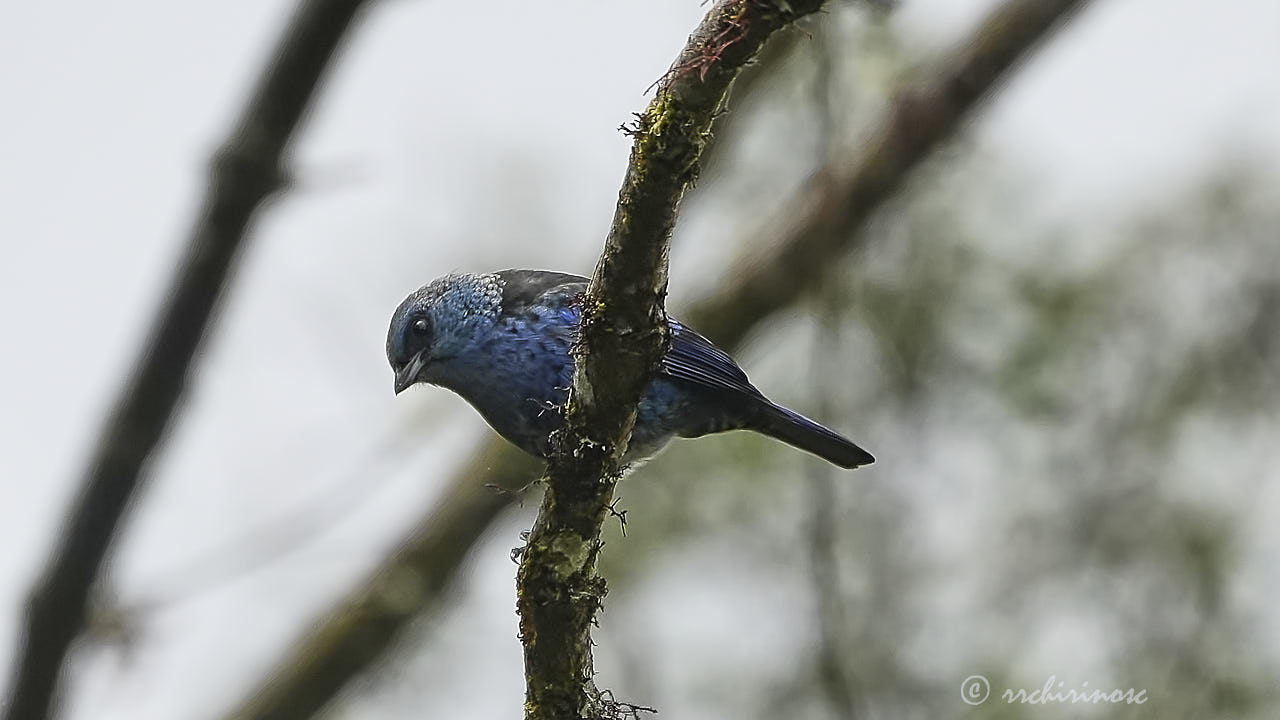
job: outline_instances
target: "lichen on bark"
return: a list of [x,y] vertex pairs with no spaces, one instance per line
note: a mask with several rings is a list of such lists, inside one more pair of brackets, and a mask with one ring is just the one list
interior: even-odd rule
[[601,527],[609,510],[636,414],[636,404],[642,388],[665,351],[668,340],[664,306],[670,238],[680,199],[699,174],[699,157],[734,78],[774,32],[819,9],[821,1],[722,0],[711,9],[659,83],[653,100],[627,131],[635,140],[611,228],[585,298],[580,337],[574,348],[575,369],[564,429],[553,437],[543,502],[523,553],[517,580],[517,602],[526,669],[526,719],[531,720],[567,720],[600,716],[605,696],[594,687],[590,632],[607,587],[596,571]]

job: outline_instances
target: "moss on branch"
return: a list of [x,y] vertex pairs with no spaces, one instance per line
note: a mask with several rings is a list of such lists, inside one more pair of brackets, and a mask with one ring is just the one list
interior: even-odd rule
[[[814,277],[830,265],[829,258],[854,246],[869,215],[902,187],[904,178],[959,127],[960,116],[998,86],[998,81],[1082,1],[1006,0],[930,74],[914,85],[915,108],[938,102],[930,135],[914,154],[900,148],[921,140],[891,128],[909,121],[901,104],[885,120],[883,130],[865,144],[857,157],[832,158],[832,168],[849,167],[852,172],[824,174],[815,210],[782,205],[773,216],[786,219],[792,231],[772,241],[776,255],[761,263],[760,258],[743,257],[729,284],[685,312],[686,318],[728,350],[741,343],[750,330],[769,316],[788,307],[800,295],[800,279]],[[387,558],[372,574],[373,578],[401,577],[406,569],[421,578],[423,591],[412,609],[392,612],[382,601],[381,582],[364,582],[336,602],[304,637],[264,677],[268,679],[222,716],[228,720],[277,720],[313,717],[356,677],[385,656],[403,630],[415,620],[434,613],[474,547],[497,518],[516,501],[517,494],[493,492],[487,485],[516,489],[528,482],[534,470],[512,446],[495,436],[450,477],[443,501],[426,510],[402,542],[403,549]],[[958,77],[969,79],[970,101],[944,101],[940,90]],[[816,251],[813,246],[828,239],[834,244]],[[608,303],[596,303],[594,313],[601,313]],[[638,134],[639,123],[627,129]]]
[[594,689],[590,630],[607,587],[596,571],[601,532],[636,415],[636,404],[645,381],[655,369],[668,343],[664,305],[670,239],[680,199],[698,175],[699,159],[733,79],[774,32],[821,7],[821,0],[770,3],[759,0],[732,0],[717,3],[691,37],[679,57],[658,84],[656,96],[628,131],[635,139],[611,229],[587,292],[579,339],[575,349],[575,369],[564,429],[554,438],[544,498],[520,566],[517,601],[526,668],[526,719],[563,720],[599,716],[602,695]]

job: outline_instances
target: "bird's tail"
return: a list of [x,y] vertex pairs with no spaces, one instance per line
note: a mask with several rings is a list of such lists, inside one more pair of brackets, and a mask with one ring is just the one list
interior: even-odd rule
[[836,432],[806,417],[780,406],[766,401],[751,428],[797,448],[818,456],[842,468],[850,469],[875,462],[872,455]]

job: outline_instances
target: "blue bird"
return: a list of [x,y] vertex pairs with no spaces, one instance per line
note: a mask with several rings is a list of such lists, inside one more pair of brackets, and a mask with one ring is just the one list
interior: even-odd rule
[[[394,372],[396,394],[419,382],[449,388],[470,403],[499,434],[529,454],[545,458],[549,451],[549,437],[563,422],[562,411],[571,381],[573,362],[570,351],[581,316],[581,301],[589,281],[582,276],[538,270],[508,270],[487,274],[452,274],[439,278],[409,295],[393,313],[387,339],[387,357]],[[670,320],[670,347],[657,372],[642,392],[632,438],[623,461],[632,462],[652,456],[675,436],[688,438],[743,428],[765,434],[847,469],[874,462],[872,455],[834,431],[766,399],[729,355],[676,320]]]

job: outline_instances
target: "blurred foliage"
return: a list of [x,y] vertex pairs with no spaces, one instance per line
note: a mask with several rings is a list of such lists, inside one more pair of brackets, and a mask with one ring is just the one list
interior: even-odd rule
[[[1117,221],[1099,221],[1081,207],[1072,225],[1049,225],[1020,207],[1035,185],[1018,163],[985,154],[962,138],[918,174],[911,188],[875,222],[861,251],[841,259],[837,281],[815,289],[807,305],[761,331],[741,359],[757,385],[776,399],[843,429],[878,456],[877,465],[846,475],[749,433],[680,442],[620,485],[620,505],[630,513],[626,536],[612,523],[601,562],[610,590],[598,635],[598,665],[619,694],[681,717],[1264,718],[1280,710],[1274,612],[1264,540],[1271,526],[1252,504],[1280,460],[1272,446],[1280,413],[1276,339],[1280,329],[1280,212],[1273,171],[1228,164]],[[888,99],[886,90],[911,62],[882,16],[860,17],[852,4],[833,9],[821,46],[840,54],[824,58],[793,42],[736,106],[713,169],[741,168],[700,188],[687,221],[726,228],[721,247],[775,204],[780,189],[752,169],[773,164],[794,170],[796,145],[812,148],[811,169],[829,152],[853,146]],[[1009,704],[999,698],[1003,688],[1039,689],[1052,676],[1069,687],[1146,689],[1146,705]],[[708,656],[692,634],[673,646],[656,627],[711,601],[734,632],[707,631],[718,645]],[[993,695],[977,707],[962,703],[960,682],[974,673],[988,677]],[[776,142],[783,127],[837,136]],[[776,656],[751,657],[764,635]]]
[[[695,700],[667,698],[678,707],[756,708],[755,717],[1273,717],[1277,707],[1275,651],[1257,635],[1266,571],[1246,547],[1257,535],[1251,504],[1275,456],[1266,442],[1233,450],[1235,435],[1276,435],[1277,383],[1280,209],[1267,194],[1275,179],[1262,170],[1229,166],[1113,223],[1090,222],[1086,208],[1072,227],[1048,226],[1005,212],[1020,194],[1018,170],[960,143],[875,225],[867,250],[842,261],[848,269],[810,305],[755,339],[773,357],[746,363],[758,385],[772,394],[810,394],[808,408],[826,405],[826,419],[878,451],[879,465],[824,485],[801,476],[826,471],[750,435],[682,443],[622,487],[623,504],[633,513],[629,538],[612,537],[604,571],[614,590],[612,606],[710,546],[717,560],[780,583],[807,581],[814,601],[775,621],[811,640],[786,675],[751,684],[724,667],[706,666]],[[1146,705],[1009,704],[999,699],[1002,688],[1038,689],[1052,676],[1072,687],[1147,689]],[[602,647],[644,631],[610,630],[617,624],[642,623],[648,608],[605,613]],[[980,707],[961,704],[960,682],[971,673],[988,676],[994,695]],[[825,513],[833,516],[830,563],[818,573],[825,552],[809,532]],[[737,592],[723,592],[727,614],[742,615],[751,602]],[[822,305],[838,307],[834,329],[816,320]],[[806,357],[825,352],[841,360],[808,369]],[[623,667],[658,661],[641,656]]]
[[[1276,353],[1280,210],[1263,195],[1266,179],[1241,170],[1208,180],[1116,228],[1048,228],[1020,240],[1045,249],[1043,263],[1013,258],[964,223],[975,193],[999,192],[998,186],[947,193],[935,184],[957,181],[976,160],[968,157],[919,188],[900,216],[878,226],[871,250],[849,259],[844,284],[824,290],[842,299],[834,338],[799,315],[756,341],[788,360],[754,379],[765,390],[810,385],[810,406],[828,405],[827,420],[865,442],[881,459],[872,469],[835,478],[836,486],[806,516],[804,472],[814,465],[749,434],[682,443],[622,487],[623,503],[633,515],[628,538],[612,537],[605,570],[617,597],[632,592],[700,546],[719,547],[720,560],[784,582],[807,578],[821,601],[836,597],[838,625],[807,606],[779,623],[811,624],[811,655],[796,658],[794,677],[750,688],[708,667],[708,686],[749,694],[758,716],[843,717],[829,690],[833,671],[823,655],[833,635],[841,654],[835,676],[859,717],[948,717],[960,711],[959,682],[971,673],[985,674],[996,688],[1039,688],[1051,674],[1070,686],[1147,688],[1143,717],[1272,717],[1278,705],[1274,653],[1253,630],[1267,568],[1245,564],[1246,544],[1257,534],[1251,505],[1275,456],[1266,443],[1232,450],[1233,434],[1275,436],[1279,400]],[[802,530],[824,511],[834,514],[834,579],[794,573],[823,555]],[[1010,705],[993,699],[968,713],[973,717],[1077,717],[1079,705]],[[948,518],[950,498],[935,494],[939,482],[953,483],[951,495],[970,494],[977,517]],[[1053,262],[1057,243],[1091,248],[1100,258],[1088,263]],[[960,525],[960,564],[937,542],[938,525]],[[806,356],[835,348],[840,359],[816,375],[803,366]],[[1134,717],[1134,706],[1089,705],[1089,717]],[[612,623],[642,622],[638,612],[619,618],[606,612],[601,643],[607,651]],[[956,621],[943,648],[931,632]],[[965,467],[932,479],[928,475],[954,461]]]

